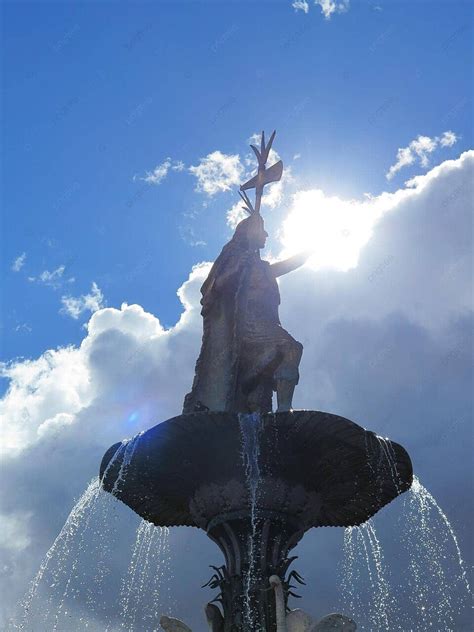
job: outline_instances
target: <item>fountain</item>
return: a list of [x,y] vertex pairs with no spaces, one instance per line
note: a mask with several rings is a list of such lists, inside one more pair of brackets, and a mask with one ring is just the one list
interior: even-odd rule
[[[295,558],[289,555],[308,529],[326,526],[353,527],[363,524],[388,503],[411,487],[413,476],[410,458],[402,446],[380,437],[349,420],[328,412],[292,409],[293,392],[297,384],[302,345],[283,329],[278,318],[279,292],[276,278],[304,264],[307,252],[270,265],[259,257],[267,236],[260,212],[263,186],[281,179],[283,166],[280,160],[268,169],[266,164],[276,132],[266,144],[263,132],[260,148],[252,146],[258,161],[258,174],[240,188],[247,217],[239,223],[230,242],[223,248],[202,288],[203,341],[191,392],[186,396],[182,414],[156,425],[125,446],[116,443],[105,454],[99,471],[103,488],[118,498],[146,521],[161,528],[186,525],[203,529],[222,551],[226,564],[217,568],[207,585],[218,590],[217,605],[209,603],[206,612],[213,632],[281,631],[286,625],[281,613],[287,611],[288,597],[293,594],[292,581],[302,582],[300,575],[290,567]],[[316,629],[356,629],[343,615],[332,615]],[[245,191],[256,188],[255,206]],[[168,618],[163,623],[166,630],[178,625]],[[272,393],[276,392],[277,410],[272,412]],[[127,596],[122,609],[128,609]]]

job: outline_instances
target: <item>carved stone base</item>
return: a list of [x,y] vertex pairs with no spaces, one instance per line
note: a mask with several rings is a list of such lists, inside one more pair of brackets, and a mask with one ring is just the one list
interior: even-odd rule
[[246,515],[237,514],[218,517],[208,527],[207,534],[219,547],[224,555],[226,565],[215,569],[215,573],[208,584],[211,588],[220,590],[217,598],[222,606],[225,624],[224,632],[243,632],[249,630],[261,630],[272,632],[276,629],[274,594],[269,584],[269,577],[276,574],[281,578],[286,602],[288,598],[289,583],[293,576],[299,577],[295,572],[286,579],[288,569],[294,558],[288,556],[289,551],[295,546],[303,534],[289,517],[269,512],[259,512],[253,521]]

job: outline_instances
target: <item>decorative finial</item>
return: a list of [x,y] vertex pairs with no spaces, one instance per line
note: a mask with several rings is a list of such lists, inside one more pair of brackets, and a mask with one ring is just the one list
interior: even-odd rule
[[265,144],[265,134],[262,130],[260,151],[255,145],[250,145],[257,158],[258,164],[258,172],[253,178],[240,187],[240,193],[249,189],[256,188],[255,208],[251,205],[247,195],[245,194],[245,199],[241,193],[241,196],[246,206],[245,210],[250,213],[260,213],[261,200],[264,186],[270,183],[280,181],[283,170],[283,164],[281,160],[276,163],[267,169],[266,164],[276,133],[276,129],[272,134],[268,143],[269,144]]

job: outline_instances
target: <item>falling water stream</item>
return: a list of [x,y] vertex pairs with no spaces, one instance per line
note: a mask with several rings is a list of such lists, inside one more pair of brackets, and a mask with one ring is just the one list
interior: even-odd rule
[[245,624],[249,630],[254,630],[256,614],[253,610],[251,600],[251,590],[256,579],[256,557],[255,552],[258,547],[257,521],[258,517],[258,490],[260,478],[260,468],[259,464],[260,448],[259,436],[261,419],[259,413],[239,414],[239,420],[241,435],[242,457],[250,499],[250,508],[251,532],[248,539],[248,566],[245,570],[244,577],[244,601],[245,607],[244,618]]
[[412,487],[404,499],[403,512],[399,521],[399,526],[403,543],[409,556],[409,565],[407,569],[409,592],[418,617],[423,622],[418,627],[419,631],[437,629],[449,631],[456,630],[456,616],[463,611],[470,593],[470,589],[464,564],[457,539],[449,520],[432,495],[415,476]]
[[[137,528],[136,537],[129,566],[126,574],[123,578],[120,596],[120,610],[121,628],[134,631],[138,616],[140,612],[152,627],[164,612],[163,599],[162,593],[165,592],[165,580],[170,574],[169,529],[157,527],[150,523],[142,520]],[[149,595],[152,595],[152,612],[148,611]]]
[[[367,629],[379,632],[391,630],[390,624],[395,607],[387,576],[382,549],[372,521],[370,520],[360,526],[347,528],[344,533],[344,574],[342,586],[347,602],[347,612],[356,619],[360,629]],[[365,628],[361,624],[366,617],[371,627]],[[361,593],[362,584],[368,588],[367,592]]]
[[[65,602],[70,590],[71,583],[75,577],[80,553],[84,546],[84,538],[92,517],[98,514],[104,494],[101,490],[100,480],[97,476],[90,483],[71,511],[63,527],[45,556],[36,575],[31,584],[22,604],[23,616],[17,627],[21,630],[27,629],[33,616],[41,618],[43,623],[50,626],[56,631]],[[104,476],[108,473],[109,469],[113,464],[126,450],[130,441],[123,441],[107,466]],[[49,590],[40,607],[40,611],[32,611],[40,589],[45,587],[46,582]],[[58,604],[52,615],[54,601]],[[50,617],[54,616],[54,621],[50,622]],[[124,460],[120,469],[123,470]]]
[[[80,534],[97,504],[100,490],[99,478],[95,478],[90,483],[69,515],[63,527],[41,563],[40,568],[32,582],[22,604],[23,616],[18,628],[22,630],[29,628],[33,603],[43,582],[48,582],[49,588],[53,589],[46,601],[46,606],[44,610],[45,617],[49,619],[49,611],[53,598],[54,590],[65,576],[70,562],[69,556],[75,539]],[[68,578],[64,583],[65,588],[59,603],[59,608],[62,609],[62,603],[64,599],[64,594],[68,588]]]
[[[129,565],[120,589],[119,578],[114,571],[113,551],[117,549],[117,528],[116,511],[120,503],[110,494],[102,490],[98,476],[92,480],[70,513],[63,527],[45,557],[21,605],[22,614],[14,629],[36,632],[79,629],[87,629],[93,620],[109,622],[102,629],[115,630],[120,627],[131,631],[135,629],[153,629],[159,616],[169,610],[171,596],[167,593],[165,580],[170,574],[169,530],[157,528],[142,520],[138,527]],[[113,486],[113,492],[119,492],[141,436],[122,442],[106,468],[104,479],[116,460],[121,459],[120,468]],[[117,609],[109,597],[114,590],[120,593],[120,620],[117,621]],[[72,600],[76,603],[74,613],[67,611]],[[76,608],[83,604],[83,614]]]
[[[115,577],[112,558],[114,513],[118,504],[115,498],[102,490],[99,479],[95,478],[90,483],[72,510],[59,534],[43,560],[22,604],[22,619],[13,629],[38,632],[89,628],[91,620],[107,621],[104,631],[153,629],[160,614],[169,613],[172,606],[167,579],[171,572],[168,528],[158,528],[143,520],[139,523],[128,569],[122,579]],[[465,610],[470,591],[467,575],[457,539],[449,520],[432,495],[415,476],[411,489],[400,500],[401,513],[390,537],[397,549],[396,563],[402,569],[393,574],[401,579],[396,583],[390,572],[392,565],[387,563],[373,519],[358,527],[346,528],[344,535],[344,574],[342,584],[347,612],[357,620],[358,629],[373,632],[426,632],[430,631],[455,632],[459,614]],[[248,630],[255,630],[255,614],[252,607],[251,593],[257,577],[256,562],[258,546],[258,510],[260,471],[259,461],[261,420],[258,414],[239,415],[242,457],[250,499],[251,532],[248,539],[248,565],[244,572],[244,621]],[[117,458],[122,460],[113,488],[114,493],[120,491],[139,440],[139,436],[121,443],[107,467],[104,478]],[[378,436],[379,453],[373,470],[389,472],[398,490],[400,481],[392,445]],[[73,614],[67,611],[71,600],[84,603],[84,613],[72,628]],[[110,585],[106,590],[106,580],[115,581],[120,608],[110,601]]]
[[[449,520],[430,492],[414,477],[412,487],[400,500],[401,512],[393,528],[392,539],[397,548],[397,558],[394,562],[402,569],[395,574],[400,578],[397,584],[390,575],[391,564],[386,566],[381,545],[376,533],[373,518],[361,526],[344,529],[344,563],[342,584],[347,610],[357,620],[359,629],[373,632],[388,631],[424,631],[455,632],[457,618],[466,608],[470,592],[467,575],[457,539]],[[395,456],[391,444],[380,437],[376,437],[379,447],[379,457],[374,470],[389,472],[395,485],[399,489],[400,478],[397,470]]]

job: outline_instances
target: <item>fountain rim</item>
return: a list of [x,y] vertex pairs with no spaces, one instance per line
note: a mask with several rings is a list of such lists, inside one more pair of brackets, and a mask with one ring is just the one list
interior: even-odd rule
[[[323,508],[319,521],[309,506],[296,519],[283,491],[280,505],[262,507],[260,511],[269,511],[269,518],[290,523],[301,520],[300,526],[304,531],[321,526],[347,527],[360,525],[401,494],[410,488],[413,480],[413,469],[410,457],[403,446],[389,439],[401,474],[399,488],[385,475],[377,497],[373,497],[374,483],[370,483],[364,462],[364,451],[380,442],[377,434],[344,417],[330,412],[303,410],[261,413],[261,434],[268,445],[279,445],[280,450],[292,444],[285,458],[266,459],[262,475],[264,481],[271,472],[271,479],[277,482],[281,470],[283,482],[288,482],[288,489],[302,489],[311,504],[311,494],[322,494]],[[245,469],[241,461],[240,414],[205,411],[175,416],[142,433],[128,476],[132,476],[130,484],[114,495],[146,520],[161,526],[193,526],[207,531],[219,523],[244,517],[248,510],[242,501],[223,503],[221,510],[208,504],[205,494],[222,493],[229,499],[228,484],[235,480],[241,486]],[[117,450],[118,443],[105,452],[101,465],[101,477],[108,467],[110,459]],[[111,468],[109,480],[101,478],[101,486],[111,492],[111,481],[119,465]],[[193,510],[190,504],[198,491],[207,489]],[[361,478],[359,484],[347,471],[353,467]],[[322,469],[315,478],[311,473],[315,464]],[[298,449],[305,449],[301,459],[295,458]],[[322,454],[326,440],[330,451]]]

